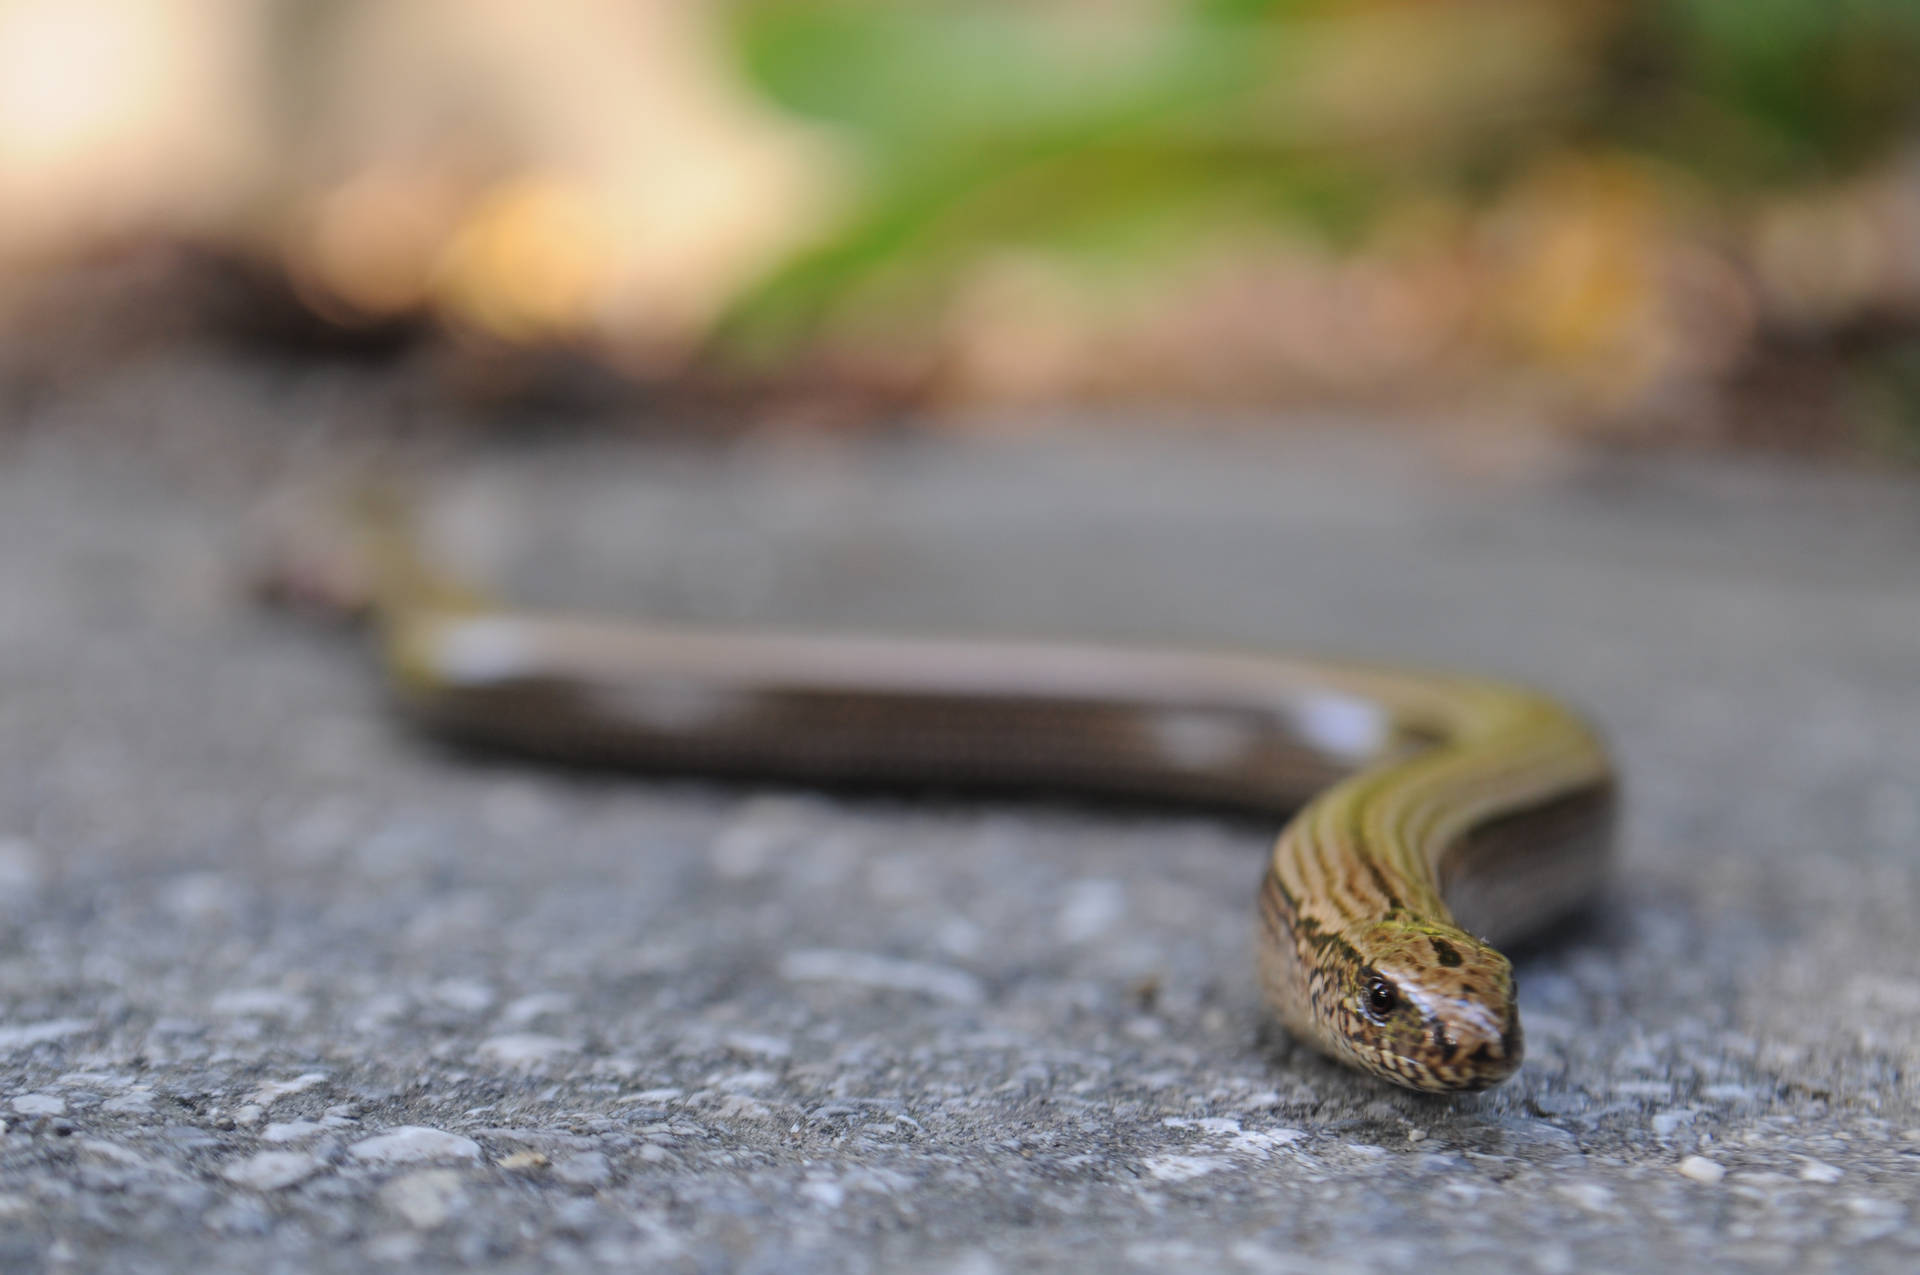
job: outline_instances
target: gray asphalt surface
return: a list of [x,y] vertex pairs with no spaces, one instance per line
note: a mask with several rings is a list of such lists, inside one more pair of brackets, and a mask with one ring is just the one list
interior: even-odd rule
[[1323,1062],[1264,1027],[1252,976],[1253,894],[1269,829],[1190,813],[911,794],[849,795],[544,771],[450,755],[393,727],[352,641],[247,610],[231,589],[252,503],[362,405],[354,382],[256,376],[174,362],[19,406],[0,463],[0,1268],[20,1271],[574,1269],[697,1271],[1314,1271],[1680,1269],[1914,1271],[1920,1258],[1920,486],[1883,477],[1809,474],[1755,462],[1567,458],[1502,476],[1334,431],[1159,431],[1133,424],[871,444],[525,445],[448,467],[445,524],[523,598],[547,604],[761,623],[1278,645],[1502,673],[1554,687],[1586,706],[1613,737],[1630,785],[1620,890],[1594,919],[1520,961],[1530,1059],[1510,1085],[1451,1101],[1397,1092]]

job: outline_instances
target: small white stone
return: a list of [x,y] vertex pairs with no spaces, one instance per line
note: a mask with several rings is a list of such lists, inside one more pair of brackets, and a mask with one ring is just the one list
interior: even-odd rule
[[1851,1197],[1843,1201],[1847,1210],[1854,1217],[1846,1224],[1845,1234],[1855,1242],[1865,1242],[1886,1237],[1901,1229],[1906,1219],[1906,1207],[1896,1201],[1872,1197]]
[[914,993],[955,1004],[970,1005],[984,1003],[987,991],[979,979],[963,970],[854,951],[823,949],[806,949],[787,953],[778,964],[781,977],[796,982],[817,981],[842,982],[887,990]]
[[1680,1127],[1691,1125],[1696,1118],[1698,1112],[1687,1108],[1660,1112],[1653,1115],[1650,1122],[1653,1132],[1660,1137],[1670,1136]]
[[1844,1175],[1844,1171],[1833,1165],[1817,1160],[1808,1160],[1802,1166],[1798,1175],[1801,1180],[1812,1183],[1830,1184],[1839,1181]]
[[366,1244],[367,1255],[373,1262],[391,1265],[409,1264],[417,1260],[422,1244],[421,1238],[411,1231],[396,1231],[372,1237]]
[[611,1163],[605,1154],[595,1151],[588,1151],[573,1156],[553,1167],[553,1174],[560,1181],[576,1186],[596,1188],[606,1185],[612,1178]]
[[131,1077],[121,1074],[89,1070],[77,1070],[62,1074],[53,1083],[61,1087],[113,1091],[129,1088],[132,1084]]
[[1183,1182],[1232,1167],[1231,1161],[1221,1158],[1168,1155],[1147,1159],[1143,1166],[1151,1177],[1165,1182]]
[[443,1225],[464,1202],[465,1198],[461,1176],[453,1170],[437,1169],[411,1173],[388,1182],[380,1191],[380,1198],[385,1205],[416,1229],[427,1230]]
[[308,1153],[289,1151],[262,1151],[226,1167],[221,1175],[235,1184],[262,1191],[281,1190],[308,1178],[322,1167],[320,1161]]
[[327,1081],[327,1074],[320,1072],[308,1072],[289,1080],[262,1083],[248,1098],[247,1103],[266,1108],[282,1098],[305,1092]]
[[966,959],[976,957],[986,944],[986,932],[981,926],[958,915],[949,915],[940,921],[932,935],[934,944],[942,951],[951,956]]
[[[987,1254],[975,1249],[958,1257],[942,1271],[940,1275],[1002,1275],[1002,1268]],[[1259,1263],[1248,1263],[1259,1270]],[[1240,1255],[1236,1249],[1236,1256]]]
[[784,1059],[790,1056],[792,1051],[791,1043],[783,1038],[751,1033],[734,1033],[725,1037],[723,1042],[727,1048],[737,1053],[774,1059]]
[[158,902],[183,923],[202,926],[231,918],[243,908],[246,902],[246,890],[241,886],[216,872],[198,872],[178,877],[160,890]]
[[1535,1249],[1532,1255],[1533,1267],[1543,1275],[1567,1275],[1576,1269],[1574,1256],[1566,1246],[1557,1244],[1547,1244]]
[[709,1077],[709,1083],[720,1090],[730,1093],[751,1093],[774,1086],[779,1082],[779,1076],[773,1072],[762,1070],[750,1070],[730,1075]]
[[799,1194],[829,1209],[838,1209],[845,1201],[845,1190],[839,1183],[825,1179],[812,1179],[802,1184],[798,1189]]
[[42,857],[38,850],[26,840],[14,837],[0,837],[0,900],[30,901],[38,892],[44,877]]
[[302,1141],[325,1132],[327,1127],[317,1122],[304,1120],[300,1121],[269,1123],[261,1133],[261,1140],[272,1143],[282,1143]]
[[417,1126],[403,1126],[354,1144],[349,1151],[357,1159],[380,1163],[404,1163],[440,1159],[479,1160],[480,1146],[470,1138],[432,1128]]
[[1607,1213],[1614,1208],[1614,1196],[1610,1189],[1598,1182],[1568,1182],[1555,1187],[1556,1193],[1582,1209],[1595,1213]]
[[524,1070],[536,1069],[562,1056],[579,1052],[581,1045],[575,1041],[538,1033],[510,1033],[486,1039],[479,1047],[480,1056],[507,1067]]
[[165,1172],[155,1162],[131,1149],[103,1139],[83,1139],[76,1140],[75,1150],[83,1154],[118,1165],[154,1172]]
[[1237,1119],[1222,1117],[1165,1117],[1161,1122],[1164,1127],[1186,1129],[1196,1129],[1206,1134],[1221,1136],[1239,1134],[1242,1129],[1242,1123]]
[[431,990],[432,997],[441,1004],[453,1009],[469,1013],[481,1013],[491,1008],[496,1000],[496,993],[489,984],[473,979],[449,978],[436,983]]
[[1857,1196],[1848,1198],[1845,1202],[1846,1209],[1857,1216],[1878,1219],[1902,1219],[1905,1215],[1906,1209],[1897,1202],[1879,1198]]
[[573,1008],[573,999],[566,994],[548,992],[531,994],[517,998],[502,1011],[499,1021],[502,1026],[516,1028],[529,1026],[538,1019],[552,1015],[564,1015]]
[[710,861],[716,874],[728,880],[746,880],[768,870],[776,862],[802,845],[819,822],[814,805],[790,798],[760,797],[747,802],[738,816],[720,832],[709,849]]
[[64,1100],[54,1095],[34,1093],[17,1096],[12,1101],[12,1107],[18,1114],[34,1116],[55,1116],[64,1114],[67,1108]]
[[709,1110],[716,1120],[736,1120],[746,1122],[770,1121],[775,1118],[772,1109],[760,1101],[741,1095],[727,1095],[719,1098]]
[[1231,1143],[1232,1149],[1264,1157],[1277,1148],[1301,1141],[1306,1135],[1302,1131],[1284,1128],[1246,1131],[1235,1136]]
[[89,1019],[68,1018],[35,1023],[0,1027],[0,1053],[10,1052],[90,1030],[95,1026]]
[[1722,1181],[1727,1172],[1724,1166],[1714,1161],[1698,1155],[1689,1155],[1681,1160],[1676,1167],[1678,1172],[1692,1180],[1709,1185],[1715,1185]]
[[1120,881],[1103,878],[1089,878],[1073,882],[1068,886],[1056,920],[1056,933],[1062,942],[1072,944],[1091,940],[1110,929],[1124,917],[1127,909],[1127,895]]
[[291,1021],[305,1018],[311,1008],[309,1002],[300,996],[270,988],[234,989],[219,994],[212,1000],[211,1007],[214,1013],[231,1017],[277,1018]]
[[645,1090],[623,1096],[617,1100],[617,1105],[625,1105],[642,1103],[655,1104],[679,1101],[684,1097],[684,1090],[674,1087],[660,1087]]
[[365,1034],[377,1033],[390,1024],[406,1018],[414,1008],[406,996],[397,992],[381,992],[368,997],[357,1006],[350,1021],[351,1030]]

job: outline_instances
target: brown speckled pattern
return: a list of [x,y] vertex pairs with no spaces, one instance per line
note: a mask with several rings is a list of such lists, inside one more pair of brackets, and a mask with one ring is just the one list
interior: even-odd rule
[[[1507,914],[1494,918],[1509,936],[1538,929],[1579,899],[1564,883],[1597,884],[1609,852],[1612,786],[1604,755],[1587,729],[1552,705],[1530,697],[1501,704],[1498,691],[1482,691],[1483,701],[1465,705],[1458,734],[1421,757],[1363,773],[1318,798],[1282,832],[1260,898],[1263,940],[1277,955],[1261,961],[1268,1000],[1291,1029],[1326,1052],[1387,1080],[1426,1092],[1485,1090],[1514,1074],[1525,1054],[1510,961],[1487,942],[1457,925],[1439,889],[1442,864],[1451,889],[1470,892],[1480,873],[1506,871],[1525,883],[1528,863],[1545,864],[1539,888],[1506,891]],[[1376,1004],[1369,997],[1375,986],[1386,989],[1390,1003]],[[1497,827],[1497,839],[1474,835]]]

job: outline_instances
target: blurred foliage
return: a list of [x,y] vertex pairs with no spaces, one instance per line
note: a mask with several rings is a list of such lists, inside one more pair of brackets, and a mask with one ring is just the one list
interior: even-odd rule
[[782,107],[838,128],[866,159],[866,185],[853,214],[829,237],[735,305],[723,339],[738,348],[777,352],[838,314],[923,309],[984,253],[1038,248],[1098,273],[1148,270],[1248,227],[1283,226],[1334,247],[1352,246],[1382,214],[1424,195],[1488,200],[1550,155],[1640,153],[1730,196],[1834,179],[1884,156],[1920,117],[1920,5],[1910,0],[1471,0],[1214,0],[1109,6],[982,4],[965,0],[744,0],[732,8],[733,34],[752,80]]
[[[1849,435],[1895,451],[1920,439],[1920,0],[574,0],[562,6],[511,0],[0,0],[0,365],[47,367],[186,327],[127,320],[181,307],[110,300],[113,258],[146,278],[129,245],[190,245],[175,279],[204,259],[240,267],[196,284],[245,327],[323,343],[437,338],[436,359],[477,396],[508,400],[570,360],[621,384],[745,387],[848,403],[1149,399],[1272,404],[1356,403],[1610,425],[1701,438]],[[97,291],[105,324],[51,322]]]
[[1920,106],[1920,5],[1908,0],[1644,0],[1623,7],[1615,90],[1596,122],[1718,181],[1741,184],[1799,183],[1839,176],[1881,156],[1892,141],[1913,129]]

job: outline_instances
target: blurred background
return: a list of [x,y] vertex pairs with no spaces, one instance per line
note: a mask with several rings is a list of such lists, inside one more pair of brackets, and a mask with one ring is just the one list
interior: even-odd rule
[[1755,446],[1892,463],[1920,458],[1920,12],[1910,0],[892,0],[169,0],[0,0],[0,376],[15,403],[118,365],[208,346],[268,357],[372,360],[431,401],[500,408],[555,401],[623,412],[665,401],[855,426],[980,404],[1184,404],[1474,422],[1497,436],[1568,435],[1628,445]]
[[[1920,945],[1920,0],[0,0],[0,1270],[1100,1271],[1920,1269]],[[1164,811],[608,778],[441,752],[401,727],[353,634],[251,606],[249,589],[336,618],[373,580],[340,515],[371,473],[398,474],[430,549],[518,606],[743,626],[1296,649],[1536,683],[1594,717],[1626,776],[1620,884],[1589,926],[1524,959],[1529,1062],[1517,1081],[1465,1106],[1401,1099],[1274,1039],[1250,974],[1254,891],[1273,830]],[[469,1162],[385,1164],[362,1152],[420,1135],[473,1149]]]

